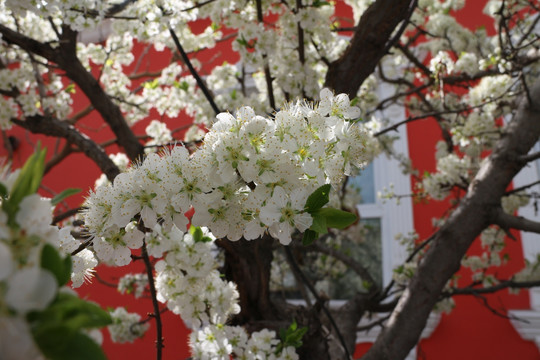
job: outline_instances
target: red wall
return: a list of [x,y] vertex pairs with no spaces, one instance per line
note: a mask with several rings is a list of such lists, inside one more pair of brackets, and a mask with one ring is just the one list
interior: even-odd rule
[[[417,358],[430,360],[481,359],[501,360],[514,359],[540,359],[540,353],[533,343],[521,339],[508,320],[494,315],[479,300],[472,297],[457,297],[456,302],[457,306],[450,315],[443,315],[440,323],[430,338],[420,342]],[[58,192],[68,187],[90,188],[99,174],[99,169],[81,154],[73,154],[46,175],[44,182],[46,188]],[[434,151],[436,142],[440,137],[440,131],[434,120],[424,120],[407,125],[410,155],[421,174],[425,170],[431,171],[435,169]],[[83,296],[99,302],[104,307],[126,306],[129,311],[134,311],[144,316],[153,309],[148,299],[134,301],[132,295],[121,295],[116,290],[95,279],[92,284],[82,286],[78,291]],[[179,318],[169,312],[163,314],[165,343],[164,359],[183,359],[188,357],[187,336],[188,332]],[[144,339],[125,345],[111,343],[108,336],[104,336],[104,347],[110,359],[133,359],[154,358],[155,329],[151,326]],[[414,225],[422,240],[433,232],[431,218],[444,212],[447,207],[446,203],[433,201],[428,204],[414,203]],[[492,33],[494,28],[489,17],[481,13],[486,0],[468,0],[465,8],[456,14],[463,25],[472,28],[483,25]],[[498,309],[528,309],[529,303],[527,290],[517,295],[511,295],[504,291],[487,297],[489,303]],[[38,138],[19,128],[14,128],[6,133],[22,142],[14,154],[14,166],[18,167],[30,154]],[[239,59],[228,51],[232,39],[218,45],[220,56],[215,58],[216,51],[204,51],[196,56],[204,63],[213,60],[214,64],[206,64],[205,69],[220,64],[225,60],[233,64]],[[506,251],[513,260],[499,271],[501,275],[515,273],[523,264],[523,254],[520,242],[509,241]],[[100,128],[101,123],[98,115],[93,114],[82,121],[84,132],[93,138],[102,141],[112,138],[110,131]],[[142,264],[135,263],[125,268],[109,268],[101,267],[98,271],[102,280],[109,283],[127,272],[142,272]],[[145,60],[150,69],[156,69],[169,62],[170,53],[158,53],[151,51]],[[344,27],[348,24],[344,19],[352,17],[350,9],[339,2],[337,7],[340,21]],[[55,147],[59,148],[56,139],[40,136],[41,141],[49,148],[49,158],[54,152]],[[188,117],[181,116],[176,119],[165,119],[171,129],[190,122]],[[87,101],[79,90],[75,97],[76,111],[86,106]],[[70,207],[79,206],[85,192],[66,201]],[[459,272],[461,284],[466,284],[470,277],[470,271],[463,270]],[[135,125],[136,134],[142,134],[149,120]],[[477,240],[470,250],[470,254],[480,254],[480,246]],[[356,355],[362,354],[369,348],[369,344],[359,344]],[[2,145],[0,156],[5,157],[7,153]],[[107,149],[110,154],[118,150],[114,146]],[[149,119],[161,117],[154,113]],[[42,189],[43,195],[48,195],[46,189]],[[137,52],[141,53],[142,47],[138,46]]]

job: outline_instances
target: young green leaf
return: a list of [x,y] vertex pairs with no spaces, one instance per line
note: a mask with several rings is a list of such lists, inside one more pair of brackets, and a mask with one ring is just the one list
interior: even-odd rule
[[52,198],[51,203],[54,207],[55,206],[66,198],[70,196],[74,195],[80,192],[82,190],[78,188],[68,188],[63,191]]
[[194,242],[203,242],[204,238],[203,240],[204,235],[202,229],[199,227],[191,226],[189,230],[190,233],[193,237]]
[[42,250],[41,257],[41,267],[51,272],[55,277],[57,281],[59,286],[63,286],[70,280],[71,272],[71,261],[70,256],[63,260],[58,252],[53,246],[49,244],[45,244]]
[[322,214],[320,212],[321,208],[312,214],[313,221],[312,224],[309,229],[314,231],[320,234],[325,234],[329,231],[327,231],[328,227],[326,217]]
[[2,202],[2,207],[8,216],[8,224],[12,227],[16,225],[15,218],[19,205],[23,198],[36,192],[38,189],[42,179],[45,167],[44,162],[46,153],[46,149],[40,150],[40,146],[39,142],[35,153],[30,156],[20,171],[19,174],[12,187],[10,196],[7,200]]
[[352,224],[357,221],[357,217],[355,214],[337,209],[333,208],[322,208],[317,212],[326,218],[326,222],[327,226],[331,228],[344,229]]
[[317,210],[321,208],[329,202],[329,195],[331,188],[331,184],[325,184],[313,192],[308,198],[306,202],[305,209],[308,213],[312,213]]
[[312,244],[319,236],[319,234],[315,231],[308,229],[304,232],[303,236],[302,243],[304,246],[308,246]]

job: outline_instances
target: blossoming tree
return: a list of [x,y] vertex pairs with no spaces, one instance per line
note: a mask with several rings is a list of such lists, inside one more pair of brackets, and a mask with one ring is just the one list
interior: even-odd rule
[[[464,0],[344,1],[354,10],[354,26],[346,29],[334,19],[335,3],[315,0],[193,1],[1,1],[0,6],[0,125],[4,131],[14,126],[65,140],[65,145],[46,165],[40,149],[19,172],[4,171],[0,188],[0,351],[15,359],[23,348],[26,358],[62,359],[73,350],[100,359],[98,328],[107,325],[114,341],[130,341],[144,333],[149,323],[119,307],[108,314],[65,289],[70,276],[72,288],[80,287],[98,263],[121,267],[135,260],[145,263],[146,273],[125,275],[118,284],[120,291],[151,295],[157,332],[156,351],[159,360],[167,333],[159,318],[164,306],[192,327],[190,343],[193,358],[348,359],[354,350],[356,325],[369,312],[392,312],[384,329],[365,359],[402,359],[416,343],[432,309],[450,305],[452,294],[481,293],[540,285],[536,263],[511,278],[497,278],[484,270],[501,263],[499,254],[511,229],[540,233],[540,223],[513,215],[535,195],[526,192],[532,185],[508,191],[515,174],[540,155],[529,152],[540,136],[539,3],[535,0],[488,0],[484,11],[496,21],[494,35],[481,28],[474,33],[458,25],[451,13],[464,5]],[[431,237],[410,242],[410,255],[399,276],[389,284],[378,284],[363,263],[341,251],[340,243],[354,232],[345,229],[357,223],[350,204],[355,192],[346,181],[382,152],[401,160],[404,170],[419,178],[416,199],[452,199],[452,205]],[[74,152],[82,152],[104,172],[76,217],[73,211],[51,218],[51,208],[72,191],[68,190],[51,201],[35,195],[44,172]],[[392,147],[390,132],[405,124],[433,117],[440,127],[443,140],[436,146],[437,171],[420,176]],[[331,309],[299,264],[309,261],[328,267],[349,267],[363,283],[341,307]],[[299,284],[306,304],[292,305],[270,291],[276,262],[285,262]],[[111,131],[122,153],[108,156],[105,147],[86,134],[79,120],[96,113]],[[198,52],[229,39],[241,62],[210,67],[196,60]],[[152,120],[143,137],[133,131],[133,125],[155,113],[173,120],[189,114],[194,124],[183,139],[175,138],[164,122]],[[131,52],[143,43],[171,60],[156,72],[125,69],[139,60]],[[460,288],[451,279],[462,264],[474,270],[476,282]],[[486,256],[464,258],[467,249],[481,235]],[[390,119],[386,110],[396,104],[408,107],[407,119]],[[72,93],[83,92],[89,104],[74,115]],[[392,84],[394,93],[379,99],[374,92],[383,83]],[[88,41],[94,28],[104,37]],[[203,32],[193,31],[194,24],[204,25]]]

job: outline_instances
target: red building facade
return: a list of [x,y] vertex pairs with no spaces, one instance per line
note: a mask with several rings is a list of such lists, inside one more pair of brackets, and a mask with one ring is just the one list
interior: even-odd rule
[[[519,294],[510,294],[507,289],[481,298],[472,296],[458,296],[454,298],[456,306],[450,314],[434,315],[430,320],[422,339],[407,359],[445,360],[456,359],[527,360],[540,359],[540,323],[537,318],[535,305],[540,304],[533,291],[522,290]],[[405,201],[398,207],[382,204],[375,198],[372,203],[358,206],[364,218],[379,219],[381,230],[383,279],[390,280],[392,268],[403,259],[403,249],[392,243],[394,230],[415,229],[420,238],[428,238],[434,230],[431,219],[447,210],[448,204],[443,201],[419,202]],[[84,297],[97,301],[104,307],[126,306],[129,311],[145,314],[152,310],[149,299],[133,300],[132,296],[119,294],[115,288],[107,286],[106,282],[115,280],[127,272],[142,272],[141,264],[134,263],[127,268],[104,268],[97,270],[101,280],[95,279],[92,284],[84,285],[77,291]],[[401,131],[401,139],[398,145],[411,157],[413,166],[421,172],[435,170],[435,160],[433,156],[436,143],[441,138],[440,129],[432,119],[409,123]],[[72,155],[55,167],[45,176],[42,194],[49,197],[48,190],[57,193],[68,187],[81,187],[84,192],[92,186],[99,173],[98,167],[79,153]],[[189,357],[187,342],[189,331],[175,315],[167,311],[164,315],[165,359],[181,359]],[[132,344],[113,344],[107,335],[104,336],[104,347],[110,359],[129,359],[150,358],[155,355],[153,323],[144,338]],[[50,150],[60,146],[55,139],[31,135],[16,127],[6,132],[16,146],[13,155],[15,168],[25,161],[39,138]],[[508,241],[504,252],[512,260],[497,270],[501,276],[514,274],[523,268],[525,258],[530,257],[533,249],[522,241],[522,234],[515,232],[516,241]],[[462,25],[473,29],[484,25],[488,31],[493,31],[492,19],[482,13],[486,1],[470,1],[455,15]],[[402,179],[399,174],[393,174],[395,166],[384,160],[376,160],[373,172],[373,182],[379,186],[397,180],[402,187],[410,192],[415,186],[415,178]],[[211,51],[203,51],[198,54],[198,59],[212,67],[212,61],[236,63],[239,59],[230,50],[232,39],[223,42]],[[83,120],[88,134],[99,143],[112,138],[112,134],[106,129],[101,129],[100,119],[96,117]],[[358,333],[358,344],[355,356],[359,356],[365,352],[378,332],[376,328],[367,333]],[[145,60],[149,69],[158,69],[169,61],[170,54],[150,52]],[[87,102],[79,91],[75,96],[75,112],[84,108]],[[471,274],[469,270],[463,269],[459,271],[460,283],[467,284],[470,280]],[[166,119],[177,128],[191,120],[185,116],[178,119]],[[351,17],[350,9],[339,3],[338,16]],[[135,124],[135,133],[143,134],[148,121]],[[480,244],[477,240],[469,250],[470,255],[481,253]],[[82,196],[67,199],[69,207],[79,206]],[[524,317],[531,326],[524,326],[508,317]],[[538,180],[538,173],[532,169],[525,177]],[[111,154],[118,150],[115,145],[106,149]],[[507,317],[495,315],[493,309],[497,310]],[[3,146],[1,156],[8,155]],[[215,53],[220,53],[219,60],[215,60]],[[404,114],[406,109],[396,109]],[[137,51],[142,54],[143,49],[139,47]],[[484,301],[488,302],[492,309],[486,306]]]

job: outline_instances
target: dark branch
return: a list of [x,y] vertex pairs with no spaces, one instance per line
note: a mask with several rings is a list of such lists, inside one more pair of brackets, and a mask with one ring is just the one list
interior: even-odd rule
[[454,212],[450,215],[445,224],[436,234],[417,271],[406,288],[390,318],[388,325],[382,332],[364,358],[366,360],[389,360],[405,358],[409,351],[417,342],[433,307],[440,298],[440,295],[449,278],[459,270],[462,258],[477,236],[496,219],[493,209],[493,199],[499,199],[504,195],[509,184],[524,165],[513,160],[517,157],[527,154],[540,135],[540,128],[538,124],[540,117],[540,80],[531,88],[532,105],[525,99],[521,99],[520,105],[516,114],[506,128],[505,136],[499,140],[492,154],[486,159],[469,187],[468,192]]
[[322,300],[314,287],[309,280],[302,271],[294,259],[294,257],[289,247],[285,247],[285,251],[286,255],[294,269],[300,276],[310,291],[317,301],[328,318],[333,328],[336,333],[346,355],[346,359],[352,359],[346,342],[345,341],[337,324],[332,315],[325,305],[323,300]]
[[520,281],[508,280],[495,285],[490,287],[477,288],[473,287],[461,288],[453,289],[449,291],[441,293],[442,297],[449,297],[459,295],[467,295],[488,294],[492,293],[509,288],[516,289],[529,288],[536,287],[540,286],[540,280],[528,281]]
[[153,272],[153,267],[150,261],[147,249],[146,243],[143,239],[143,244],[141,253],[145,266],[148,279],[150,292],[154,311],[153,316],[155,318],[156,324],[157,339],[156,342],[156,359],[161,360],[162,356],[162,348],[164,347],[163,342],[162,331],[161,312],[159,308],[159,304],[157,298],[157,294],[154,281]]
[[370,284],[369,288],[371,293],[371,291],[378,287],[376,283],[365,267],[364,267],[349,256],[346,255],[337,250],[320,243],[321,242],[317,242],[312,245],[305,250],[310,251],[314,251],[322,253],[329,255],[342,262],[359,275],[362,279]]
[[187,54],[183,48],[176,34],[172,28],[169,29],[170,34],[184,62],[188,68],[190,72],[195,79],[199,87],[210,104],[212,108],[216,115],[220,113],[220,110],[214,101],[213,97],[208,89],[206,85],[196,70],[193,66]]
[[390,40],[396,26],[402,21],[407,21],[407,17],[410,16],[410,8],[415,4],[415,0],[376,0],[366,11],[362,16],[349,46],[341,58],[331,64],[326,77],[325,85],[333,89],[337,93],[346,93],[351,97],[355,97],[362,83],[372,73],[382,57],[387,54],[387,44],[391,45],[394,39]]
[[66,122],[51,118],[46,118],[42,116],[33,116],[25,120],[11,119],[12,122],[34,133],[64,138],[70,143],[76,145],[87,156],[95,162],[111,182],[120,172],[118,168],[101,147],[85,135],[81,133],[74,127]]
[[[269,103],[270,107],[275,110],[276,108],[272,81],[273,81],[268,63],[268,58],[267,54],[263,51],[262,56],[264,64],[264,71],[267,88]],[[264,23],[263,13],[262,8],[262,4],[261,0],[256,0],[257,18],[260,23]]]
[[500,207],[496,212],[494,223],[503,229],[515,229],[528,232],[540,233],[540,222],[533,221],[520,216],[516,216],[509,214],[505,213]]
[[534,161],[535,160],[540,159],[540,151],[535,153],[534,153],[519,157],[519,161],[528,162]]

